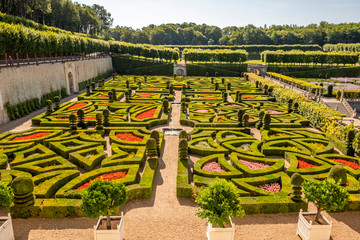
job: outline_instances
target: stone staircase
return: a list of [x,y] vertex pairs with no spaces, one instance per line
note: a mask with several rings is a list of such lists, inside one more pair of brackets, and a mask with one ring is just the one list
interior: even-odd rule
[[349,112],[341,102],[325,102],[326,105],[331,108],[336,110],[342,114],[344,114],[348,117],[351,117],[352,113],[349,113]]

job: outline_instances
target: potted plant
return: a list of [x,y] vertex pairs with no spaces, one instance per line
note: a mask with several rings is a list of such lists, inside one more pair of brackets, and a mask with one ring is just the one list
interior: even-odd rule
[[[8,217],[0,217],[0,239],[3,240],[14,240],[14,236],[12,222],[10,214],[8,214]],[[0,206],[4,209],[9,209],[10,206],[13,200],[13,193],[11,187],[4,185],[6,184],[1,183],[0,186]]]
[[317,208],[317,212],[304,212],[300,211],[299,215],[297,233],[302,239],[307,240],[326,240],[330,239],[332,224],[321,212],[323,209],[327,211],[335,211],[344,208],[348,201],[349,195],[345,187],[343,187],[333,179],[326,179],[322,181],[317,181],[310,179],[303,183],[305,198],[308,202],[313,202]]
[[199,207],[196,215],[203,219],[206,218],[208,227],[207,228],[207,236],[208,240],[234,240],[235,227],[230,218],[235,216],[239,217],[243,217],[245,213],[240,204],[240,198],[238,194],[237,195],[238,190],[233,183],[229,182],[224,179],[220,179],[216,178],[211,184],[199,193],[195,200]]
[[124,232],[123,213],[121,213],[121,216],[110,216],[111,212],[114,212],[115,208],[116,208],[124,204],[126,200],[126,190],[124,184],[113,183],[109,181],[104,181],[100,180],[93,183],[91,185],[88,189],[83,192],[82,197],[82,202],[81,209],[87,216],[91,218],[95,218],[99,217],[98,223],[94,227],[94,240],[120,240],[124,239]]

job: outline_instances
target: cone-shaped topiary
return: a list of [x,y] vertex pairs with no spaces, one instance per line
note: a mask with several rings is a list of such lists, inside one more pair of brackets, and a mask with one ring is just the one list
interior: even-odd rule
[[47,106],[47,109],[46,114],[49,115],[53,112],[52,101],[51,100],[47,100],[46,102]]
[[181,105],[181,110],[183,113],[187,113],[187,106],[186,102],[182,102]]
[[289,99],[288,102],[288,113],[291,113],[293,111],[292,108],[293,104],[293,100],[291,99]]
[[87,127],[87,125],[85,121],[85,114],[83,109],[79,109],[77,112],[78,118],[78,122],[77,126],[83,129],[86,129]]
[[259,88],[259,81],[257,81],[255,82],[256,88]]
[[180,161],[187,160],[188,160],[188,144],[186,140],[187,139],[180,139],[179,146],[179,155],[178,157]]
[[291,199],[294,201],[300,201],[301,199],[302,192],[302,188],[301,186],[304,181],[304,180],[300,174],[298,173],[294,173],[291,177],[292,191],[291,195]]
[[184,83],[182,86],[182,94],[184,94],[185,96],[186,92],[186,85]]
[[116,89],[111,89],[112,93],[113,101],[117,101],[117,96]]
[[265,111],[261,110],[259,113],[258,118],[259,116],[259,119],[257,123],[256,124],[256,128],[260,130],[263,126],[263,120],[265,113]]
[[172,83],[169,88],[169,94],[174,95],[174,87]]
[[298,113],[298,111],[299,103],[297,102],[295,102],[293,106],[294,110],[294,113]]
[[129,80],[126,80],[126,88],[130,89],[128,88],[130,88],[130,84]]
[[155,139],[151,138],[149,138],[146,143],[146,156],[149,158],[156,158],[158,157],[157,144]]
[[223,228],[225,223],[230,224],[230,220],[229,217],[243,217],[245,213],[240,203],[240,197],[237,189],[234,184],[223,179],[216,178],[211,184],[199,193],[195,201],[199,206],[198,210],[196,215],[203,219],[205,218],[209,222],[214,225],[218,225]]
[[269,88],[267,84],[264,86],[264,95],[268,95],[268,90]]
[[86,90],[87,96],[90,96],[91,95],[91,91],[90,86],[88,83],[86,86]]
[[151,130],[150,137],[151,138],[153,138],[156,142],[156,147],[158,154],[159,157],[160,155],[160,135],[159,131],[155,130],[153,130],[152,132]]
[[340,183],[340,185],[345,187],[347,182],[347,172],[345,168],[341,165],[335,165],[333,166],[332,166],[329,172],[328,177],[329,179],[333,179],[336,181],[334,182]]
[[60,97],[59,96],[55,96],[54,98],[55,106],[54,110],[56,111],[57,110],[60,108]]
[[107,127],[110,126],[109,118],[110,114],[110,111],[108,109],[104,109],[106,110],[103,110],[104,121],[103,122],[103,126]]
[[211,84],[214,84],[214,79],[215,78],[211,77]]
[[191,89],[191,82],[189,81],[187,81],[187,89]]
[[96,181],[91,184],[90,187],[83,192],[81,197],[82,199],[81,209],[88,217],[92,218],[96,218],[104,214],[107,218],[107,229],[111,229],[111,222],[110,213],[118,207],[124,204],[126,200],[126,189],[124,184],[120,183],[114,183],[110,181],[103,181],[99,180],[101,181]]
[[164,99],[163,102],[163,112],[165,113],[169,113],[169,101],[166,99]]
[[144,79],[145,84],[147,81],[147,76],[145,74]]
[[9,209],[11,204],[13,201],[13,191],[11,187],[6,185],[5,183],[0,183],[0,207],[4,209]]
[[231,91],[231,83],[229,83],[231,82],[227,83],[227,90],[230,91]]
[[97,121],[95,129],[98,130],[103,130],[102,120],[103,116],[102,113],[97,113],[96,115],[96,119]]
[[228,99],[228,94],[229,93],[225,92],[222,94],[223,102],[227,102],[228,101],[227,97]]
[[221,81],[222,84],[225,84],[225,78],[222,78]]
[[113,96],[113,92],[109,91],[111,92],[108,92],[109,101],[110,103],[114,101]]
[[270,130],[271,116],[269,113],[265,113],[263,119],[263,129],[266,130]]
[[215,86],[215,91],[219,90],[219,83],[216,82],[214,88]]
[[245,113],[245,110],[243,109],[239,109],[237,113],[237,114],[239,125],[241,128],[243,126],[243,122],[241,121],[243,121],[243,117]]
[[91,85],[91,91],[94,91],[96,87],[96,86],[95,82],[92,82]]
[[339,100],[340,100],[341,96],[341,90],[337,90],[336,95],[336,99]]
[[354,151],[355,153],[353,146],[352,147],[355,137],[355,129],[351,129],[347,132],[346,139],[346,145],[347,151],[346,155],[350,156],[354,156]]
[[77,125],[76,123],[77,119],[76,115],[72,113],[71,115],[70,113],[69,120],[69,124],[70,122],[69,128],[72,130],[77,130]]
[[243,117],[243,125],[246,129],[248,127],[249,115],[248,114],[244,114]]

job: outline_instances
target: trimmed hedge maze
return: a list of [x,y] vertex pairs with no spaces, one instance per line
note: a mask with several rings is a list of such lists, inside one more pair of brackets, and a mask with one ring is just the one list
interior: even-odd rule
[[59,101],[52,102],[48,100],[46,112],[32,119],[34,127],[27,131],[12,133],[8,132],[0,135],[0,182],[8,185],[18,176],[30,177],[34,183],[34,192],[35,200],[25,204],[16,204],[11,207],[12,217],[51,217],[84,216],[80,209],[81,199],[81,193],[95,180],[102,179],[126,184],[128,200],[140,198],[148,198],[152,196],[153,183],[164,138],[163,133],[148,130],[152,127],[168,123],[171,101],[174,97],[174,83],[182,85],[182,80],[165,77],[128,76],[120,77],[115,76],[109,81],[100,80],[97,84],[86,85],[86,92],[78,96],[78,101],[68,102],[60,105]]
[[195,128],[190,133],[182,132],[179,139],[179,154],[177,184],[177,196],[182,197],[192,197],[192,189],[194,185],[198,187],[206,186],[216,178],[224,178],[234,183],[238,188],[242,199],[241,202],[247,214],[292,212],[307,209],[307,203],[302,199],[292,200],[291,196],[292,186],[290,180],[293,173],[300,173],[305,179],[312,178],[319,180],[326,179],[332,166],[339,164],[343,165],[347,172],[346,188],[351,195],[347,210],[360,210],[360,194],[359,190],[360,166],[360,158],[347,156],[336,149],[332,137],[312,127],[308,119],[299,114],[297,101],[290,101],[286,104],[278,103],[272,95],[272,89],[258,82],[254,84],[242,78],[212,79],[203,78],[190,80],[188,84],[182,88],[181,123]]

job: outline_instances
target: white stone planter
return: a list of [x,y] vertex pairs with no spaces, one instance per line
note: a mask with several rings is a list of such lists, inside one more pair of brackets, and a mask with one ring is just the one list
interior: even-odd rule
[[0,239],[3,240],[14,240],[14,235],[13,231],[12,220],[10,214],[8,214],[8,217],[0,217],[1,222],[2,221],[6,220],[5,221],[0,227]]
[[298,235],[304,240],[329,240],[330,238],[332,226],[332,222],[328,220],[327,219],[322,213],[321,216],[328,224],[329,225],[313,225],[311,221],[309,222],[305,219],[304,215],[313,215],[317,213],[315,212],[302,212],[302,208],[299,213],[297,232],[297,236]]
[[235,224],[233,224],[230,217],[229,216],[231,227],[223,228],[213,227],[211,223],[209,222],[208,221],[207,232],[207,239],[210,240],[234,240],[235,228]]
[[120,220],[120,222],[116,229],[108,230],[98,230],[100,224],[102,220],[106,221],[106,216],[100,216],[96,226],[94,226],[94,239],[97,240],[123,240],[124,238],[124,228],[123,217],[123,213],[121,213],[121,216],[111,216],[111,220]]

